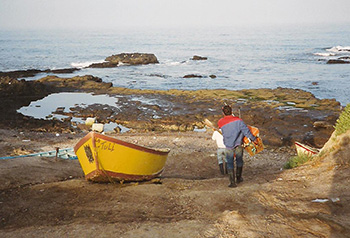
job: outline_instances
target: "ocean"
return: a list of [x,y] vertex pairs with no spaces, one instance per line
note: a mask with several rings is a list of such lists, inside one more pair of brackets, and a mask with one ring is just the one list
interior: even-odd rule
[[[106,82],[112,82],[114,86],[131,88],[164,90],[173,89],[189,90],[206,89],[228,89],[232,90],[283,87],[303,89],[312,93],[319,98],[334,98],[344,105],[350,102],[350,64],[327,64],[328,60],[343,57],[344,61],[350,61],[350,27],[346,25],[310,25],[308,26],[282,26],[274,27],[226,28],[144,29],[84,30],[48,30],[36,31],[32,30],[12,31],[0,30],[0,71],[8,71],[32,69],[58,69],[76,67],[83,69],[74,73],[57,75],[61,77],[71,77],[77,75],[93,75],[101,78]],[[134,66],[122,65],[116,68],[107,68],[101,69],[85,67],[94,62],[103,62],[106,57],[114,54],[134,52],[145,53],[152,53],[156,55],[160,63],[150,65]],[[197,61],[190,60],[195,55],[207,57],[207,60]],[[201,78],[182,78],[188,74],[194,74],[202,76]],[[46,76],[46,74],[39,74],[34,77],[25,80],[33,80]],[[215,74],[216,78],[208,77]]]

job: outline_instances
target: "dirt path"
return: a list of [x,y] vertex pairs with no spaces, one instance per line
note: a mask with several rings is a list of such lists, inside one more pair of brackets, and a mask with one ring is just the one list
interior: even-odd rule
[[[35,158],[0,161],[0,220],[0,237],[7,237],[235,237],[349,237],[349,218],[343,217],[349,214],[349,192],[345,193],[341,186],[335,193],[333,181],[334,168],[312,165],[308,165],[298,169],[284,171],[280,169],[294,152],[288,148],[276,149],[267,149],[255,157],[245,155],[244,182],[234,189],[228,188],[228,178],[220,175],[216,159],[215,144],[210,137],[210,133],[196,132],[185,133],[135,134],[122,134],[117,138],[149,146],[161,145],[171,149],[162,178],[162,184],[143,183],[117,184],[100,184],[85,182],[78,161],[56,161],[52,159]],[[0,145],[2,153],[21,148],[29,151],[48,150],[52,147],[72,147],[82,135],[57,135],[47,133],[43,135],[30,134],[31,142],[22,139],[27,135],[12,131],[2,130]],[[341,200],[337,202],[313,203],[312,199],[323,198],[330,198],[330,193]],[[345,183],[349,185],[348,177]],[[324,176],[318,176],[322,172]]]

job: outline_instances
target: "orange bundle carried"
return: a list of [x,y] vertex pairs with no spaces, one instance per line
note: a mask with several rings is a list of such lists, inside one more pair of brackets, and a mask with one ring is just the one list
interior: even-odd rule
[[258,153],[262,151],[263,151],[264,147],[262,139],[259,136],[259,129],[256,127],[252,126],[248,126],[249,129],[252,134],[256,137],[257,137],[257,142],[256,144],[252,142],[249,138],[245,137],[243,139],[243,146],[245,149],[249,154],[249,155],[253,156]]

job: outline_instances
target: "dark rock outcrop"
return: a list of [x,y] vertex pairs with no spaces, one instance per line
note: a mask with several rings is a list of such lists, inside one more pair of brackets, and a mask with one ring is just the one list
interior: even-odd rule
[[53,70],[49,69],[43,70],[36,69],[20,70],[4,72],[0,71],[0,77],[9,77],[14,78],[29,77],[33,77],[37,74],[42,73],[50,73],[65,74],[72,73],[81,69],[76,68],[65,68],[63,69],[57,69]]
[[52,73],[63,74],[67,74],[72,73],[81,69],[76,68],[65,68],[63,69],[47,70],[43,72],[47,73]]
[[101,62],[103,63],[94,63],[88,66],[88,68],[111,68],[118,67],[119,63],[105,62]]
[[331,59],[327,61],[327,64],[350,64],[350,61],[346,61],[341,59]]
[[34,96],[32,97],[46,95],[53,89],[48,86],[36,81],[27,81],[23,79],[22,80],[18,80],[14,78],[8,77],[0,77],[0,98],[5,99],[5,98],[14,97],[19,97],[23,96],[28,97]]
[[197,56],[199,55],[195,55],[190,59],[193,60],[207,60],[207,57]]
[[[23,106],[29,105],[31,101],[38,100],[48,95],[52,92],[52,88],[50,86],[34,81],[18,80],[14,78],[8,77],[0,77],[0,102],[1,100],[0,109],[0,126],[4,128],[29,128],[33,126],[33,122],[26,117],[15,111]],[[40,125],[48,124],[52,125],[52,122],[47,122],[43,120]]]
[[[195,74],[186,74],[188,75],[184,75],[183,78],[207,78],[208,76],[204,75],[206,76]],[[213,79],[217,77],[217,76],[212,74],[210,75],[209,76],[209,77]]]
[[121,63],[133,65],[150,64],[154,64],[159,63],[157,58],[154,54],[136,53],[123,53],[121,54],[113,55],[106,58],[105,60],[112,63]]
[[201,78],[204,76],[193,74],[190,74],[183,76],[183,78]]
[[[113,55],[106,58],[105,62],[99,63],[94,63],[88,66],[88,68],[108,68],[117,67],[121,64],[136,65],[155,64],[159,62],[157,58],[154,54],[136,53],[120,53],[122,54]],[[80,70],[79,68],[65,68],[63,69],[48,69],[44,70],[36,69],[20,70],[4,72],[0,71],[0,77],[9,77],[14,78],[29,77],[33,77],[38,74],[41,73],[67,74]]]
[[118,67],[120,64],[135,65],[155,64],[159,62],[157,58],[154,54],[140,53],[123,53],[119,54],[110,56],[105,59],[106,62],[100,63],[95,63],[89,66],[91,68],[105,68]]
[[27,70],[22,70],[12,71],[4,72],[0,72],[0,77],[10,77],[14,78],[27,77],[32,77],[39,73],[42,73],[42,70],[34,69],[31,69]]
[[110,82],[108,83],[104,82],[103,83],[101,78],[90,75],[86,75],[84,76],[78,76],[70,78],[60,78],[56,76],[48,76],[38,80],[37,81],[46,85],[48,85],[55,89],[57,91],[74,91],[78,90],[83,91],[94,91],[105,90],[113,86],[111,85],[114,85]]

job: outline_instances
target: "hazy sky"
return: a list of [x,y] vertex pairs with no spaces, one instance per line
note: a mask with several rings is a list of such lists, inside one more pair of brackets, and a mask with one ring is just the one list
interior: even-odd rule
[[0,29],[26,29],[91,28],[113,28],[138,26],[139,27],[194,27],[217,26],[227,26],[270,25],[290,23],[300,24],[309,23],[350,23],[350,0],[0,0]]

